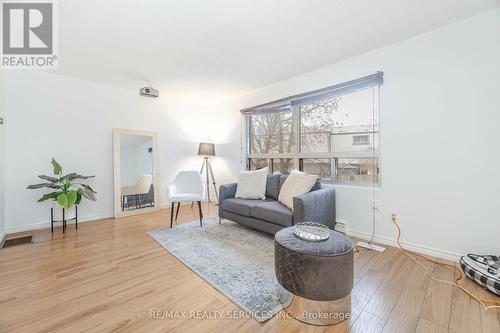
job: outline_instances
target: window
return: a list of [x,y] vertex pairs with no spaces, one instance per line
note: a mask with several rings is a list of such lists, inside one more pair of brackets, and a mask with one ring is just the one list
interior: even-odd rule
[[300,120],[301,152],[307,153],[310,152],[331,152],[332,148],[331,135],[332,137],[332,131],[338,121],[338,111],[340,108],[341,98],[332,98],[299,106]]
[[368,135],[353,135],[353,145],[369,145],[370,143],[370,136]]
[[256,170],[269,166],[269,162],[268,159],[258,159],[253,158],[249,159],[249,170]]
[[248,168],[252,170],[266,166],[273,172],[277,171],[288,173],[294,168],[319,176],[323,183],[380,184],[379,155],[379,134],[378,91],[384,75],[380,72],[374,75],[304,94],[294,96],[256,107],[242,110],[246,120],[248,134],[246,139],[247,147]]
[[294,140],[293,113],[290,111],[286,112],[281,112],[258,115],[250,117],[250,153],[267,154],[271,154],[290,153],[294,148]]
[[325,158],[321,159],[321,158],[316,159],[312,158],[307,158],[305,159],[300,159],[300,169],[304,172],[317,175],[323,183],[332,183],[332,177],[331,179],[332,172],[332,168],[331,159]]
[[288,174],[292,171],[293,167],[293,159],[289,158],[278,158],[270,160],[272,161],[272,166],[271,171],[274,172],[279,172],[283,174]]
[[377,159],[370,158],[366,159],[360,159],[340,158],[336,160],[336,179],[338,182],[361,183],[378,183],[378,164]]
[[284,174],[288,174],[292,171],[293,167],[293,159],[289,158],[272,158],[268,159],[262,158],[248,158],[248,170],[257,170],[265,167],[269,167],[270,172],[279,172]]

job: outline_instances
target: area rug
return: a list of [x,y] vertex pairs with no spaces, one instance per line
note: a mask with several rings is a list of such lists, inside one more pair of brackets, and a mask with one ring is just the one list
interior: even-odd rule
[[155,230],[148,232],[150,236],[197,274],[259,322],[269,319],[290,302],[291,294],[282,287],[275,278],[274,269],[274,258],[273,237],[264,233],[248,228],[226,220],[219,226],[217,218],[206,218],[201,228],[198,220],[176,226],[172,229],[168,228]]

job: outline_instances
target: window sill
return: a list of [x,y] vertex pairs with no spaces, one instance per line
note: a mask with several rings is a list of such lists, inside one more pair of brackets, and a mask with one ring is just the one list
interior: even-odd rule
[[372,184],[359,184],[339,183],[333,183],[335,184],[327,183],[321,183],[322,186],[329,187],[339,187],[346,188],[365,189],[374,189],[379,190],[383,187],[379,184],[374,185]]

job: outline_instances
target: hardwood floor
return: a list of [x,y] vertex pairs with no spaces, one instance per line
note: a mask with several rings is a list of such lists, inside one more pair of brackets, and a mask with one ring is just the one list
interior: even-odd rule
[[[271,319],[261,324],[250,318],[233,318],[241,312],[239,308],[186,267],[149,237],[145,232],[155,228],[168,227],[170,210],[163,210],[157,213],[119,219],[109,219],[79,224],[77,232],[71,224],[64,235],[58,227],[52,235],[49,229],[35,232],[34,243],[0,250],[0,332],[233,332],[407,332],[500,332],[500,309],[483,312],[479,305],[453,287],[436,283],[428,278],[420,267],[397,249],[389,247],[384,253],[362,251],[355,255],[355,286],[352,293],[352,318],[338,325],[326,327],[310,326],[283,316]],[[151,313],[155,311],[163,312],[174,311],[208,311],[217,318],[203,319],[151,319]],[[197,207],[182,206],[179,217],[179,223],[197,219]],[[450,279],[454,276],[450,271],[428,262],[426,266],[441,278]],[[493,298],[491,294],[466,279],[467,286],[484,297]],[[204,206],[206,216],[216,215],[216,208]],[[219,317],[222,310],[225,316]]]

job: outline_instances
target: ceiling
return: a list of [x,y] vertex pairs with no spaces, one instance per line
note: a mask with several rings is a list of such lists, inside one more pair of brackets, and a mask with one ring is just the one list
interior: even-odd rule
[[154,86],[161,89],[162,96],[215,96],[223,98],[241,94],[278,81],[286,79],[445,25],[499,6],[500,0],[292,0],[66,0],[58,2],[58,73],[124,87],[138,88],[144,84],[144,80],[151,80]]

